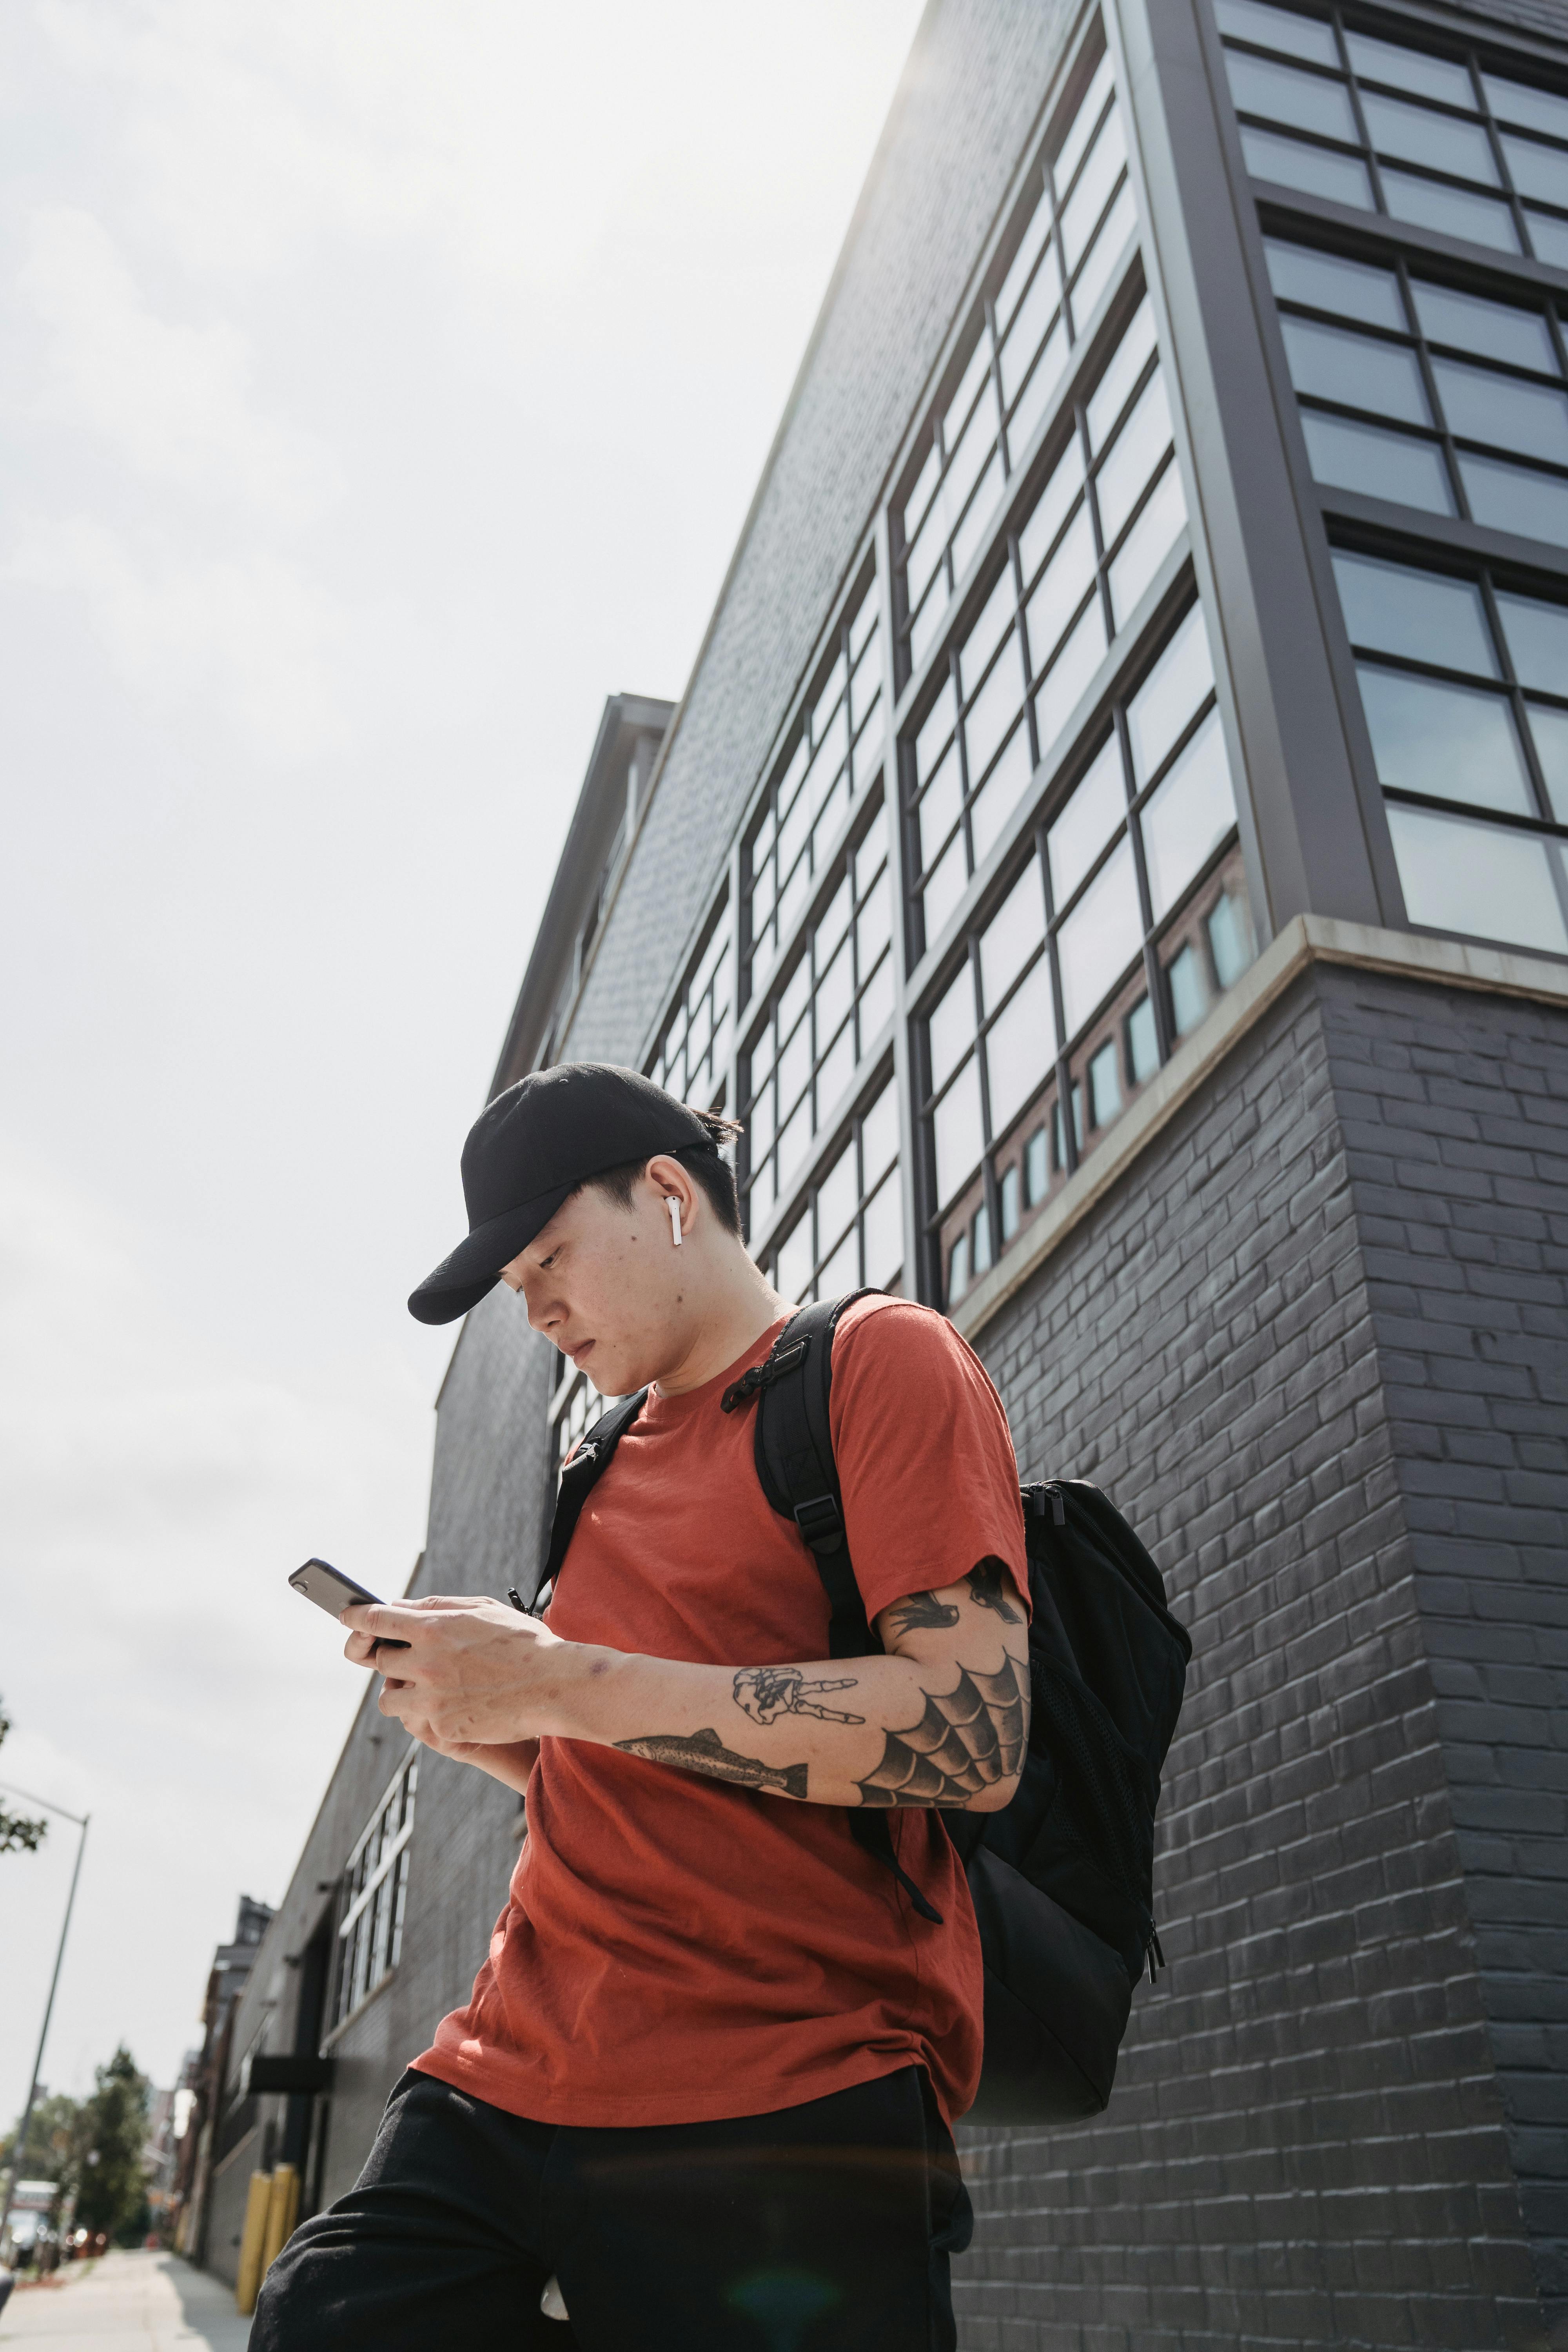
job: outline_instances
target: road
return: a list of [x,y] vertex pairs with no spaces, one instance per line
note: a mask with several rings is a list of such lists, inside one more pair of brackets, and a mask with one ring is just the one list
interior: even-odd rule
[[0,2319],[0,2352],[26,2343],[50,2347],[50,2352],[245,2352],[250,2322],[236,2314],[232,2289],[167,2253],[113,2252],[83,2274],[68,2273],[62,2285],[20,2288],[12,2294]]

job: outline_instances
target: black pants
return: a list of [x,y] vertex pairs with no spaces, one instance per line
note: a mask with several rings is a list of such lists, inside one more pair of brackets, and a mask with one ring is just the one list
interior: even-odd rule
[[[560,2128],[518,2118],[422,2074],[406,2074],[394,2092],[365,2168],[353,2191],[297,2231],[266,2278],[250,2339],[251,2352],[954,2352],[948,2258],[969,2243],[973,2218],[953,2148],[922,2070],[914,2068],[775,2114],[717,2122],[619,2129]],[[542,2316],[540,2294],[550,2273],[558,2273],[570,2323]]]

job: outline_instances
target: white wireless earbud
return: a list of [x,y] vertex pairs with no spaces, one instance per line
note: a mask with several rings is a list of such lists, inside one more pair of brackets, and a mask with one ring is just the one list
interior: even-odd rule
[[679,1200],[672,1196],[666,1200],[671,1221],[674,1245],[679,1247],[682,1244],[682,1235]]

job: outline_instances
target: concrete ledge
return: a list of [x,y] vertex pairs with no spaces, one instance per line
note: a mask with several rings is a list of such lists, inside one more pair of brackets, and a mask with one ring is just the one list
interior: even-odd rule
[[1310,915],[1293,918],[1162,1070],[1025,1234],[1023,1241],[976,1284],[951,1317],[957,1329],[971,1341],[1089,1213],[1305,968],[1320,961],[1449,987],[1458,986],[1568,1005],[1568,964],[1454,940],[1415,935]]

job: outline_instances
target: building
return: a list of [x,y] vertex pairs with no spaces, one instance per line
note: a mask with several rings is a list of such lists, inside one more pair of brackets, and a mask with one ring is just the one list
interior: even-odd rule
[[270,1907],[247,1895],[239,1896],[233,1938],[216,1948],[204,1997],[202,2049],[186,2054],[176,2087],[166,2113],[156,2119],[164,2155],[177,2118],[171,2177],[157,2181],[163,2193],[156,2210],[158,2229],[182,2252],[203,2263],[213,2253],[208,2226],[209,2200],[214,2186],[237,2168],[255,2139],[254,2115],[245,2101],[228,2096],[228,2086],[236,2073],[234,2034],[240,1999],[251,1979],[272,1914]]
[[[1558,1],[931,0],[681,704],[611,703],[495,1084],[553,1058],[614,1058],[747,1120],[740,1166],[751,1246],[789,1295],[894,1283],[952,1313],[1002,1391],[1025,1471],[1095,1478],[1150,1538],[1196,1645],[1189,1702],[1166,1776],[1157,1895],[1169,1976],[1140,1995],[1110,2113],[1081,2131],[965,2135],[981,2225],[958,2290],[966,2347],[1542,2345],[1568,2329],[1564,1542],[1568,1495],[1568,9]],[[506,1792],[409,1750],[368,1708],[355,1727],[238,2014],[233,2049],[329,2053],[307,2194],[324,2199],[353,2178],[385,2090],[480,1958],[521,1825]],[[554,1461],[595,1405],[498,1293],[467,1319],[441,1392],[428,1541],[413,1589],[502,1589],[537,1561]],[[237,2172],[212,2190],[218,2268],[244,2190]]]

